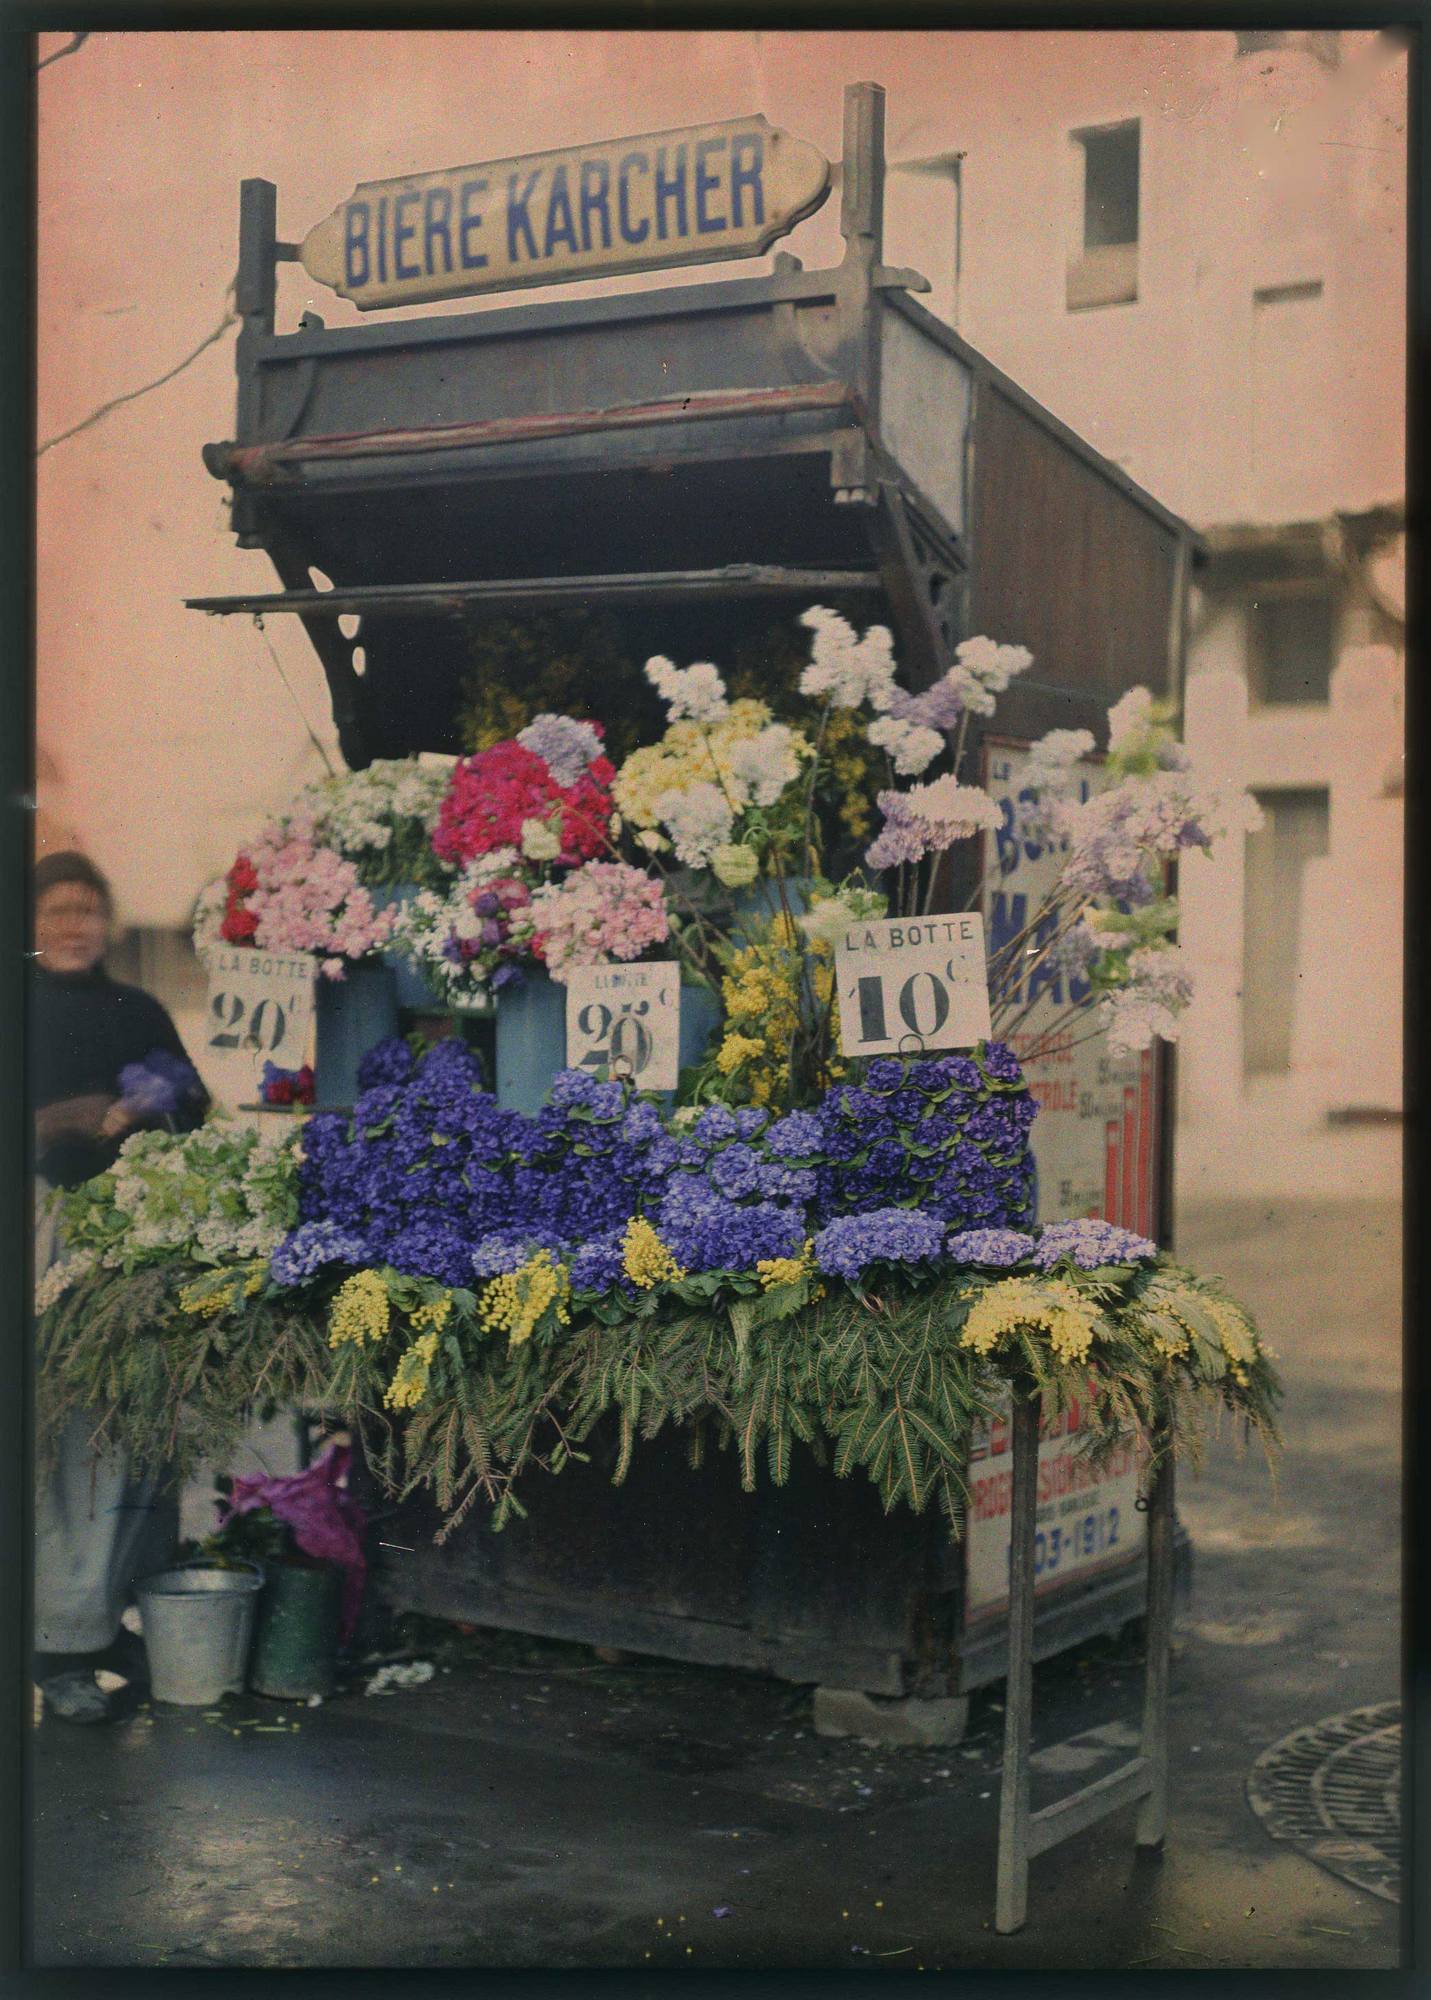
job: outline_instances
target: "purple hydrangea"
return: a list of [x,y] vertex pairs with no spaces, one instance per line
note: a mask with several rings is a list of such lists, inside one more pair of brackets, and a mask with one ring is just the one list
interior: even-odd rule
[[606,1231],[588,1241],[572,1256],[569,1267],[571,1281],[574,1291],[602,1294],[619,1288],[628,1291],[632,1290],[625,1278],[623,1262],[624,1225]]
[[416,1065],[413,1051],[405,1040],[394,1037],[380,1041],[365,1053],[359,1062],[357,1076],[359,1091],[366,1091],[380,1085],[400,1086],[408,1082]]
[[822,1128],[820,1118],[809,1111],[792,1111],[769,1126],[764,1135],[765,1143],[770,1152],[790,1160],[812,1160],[818,1155],[822,1144]]
[[1046,1271],[1065,1258],[1082,1269],[1094,1269],[1103,1265],[1155,1260],[1159,1253],[1155,1243],[1133,1232],[1098,1218],[1085,1218],[1048,1224],[1040,1231],[1032,1260],[1042,1270]]
[[601,734],[594,724],[564,715],[548,712],[537,715],[517,736],[518,743],[545,761],[556,784],[564,790],[573,787],[601,751]]
[[471,1270],[480,1279],[493,1278],[517,1269],[540,1247],[555,1247],[535,1244],[527,1233],[519,1231],[497,1231],[484,1236],[471,1251]]
[[196,1072],[185,1059],[157,1047],[141,1061],[125,1065],[119,1073],[120,1094],[127,1109],[142,1117],[165,1117],[178,1113],[186,1099],[200,1099],[204,1088]]
[[1035,1238],[1020,1231],[994,1228],[957,1231],[948,1239],[948,1254],[956,1263],[994,1268],[1008,1268],[1029,1258],[1035,1247]]
[[984,1045],[982,1052],[982,1065],[986,1075],[1000,1083],[1017,1084],[1023,1081],[1023,1073],[1017,1058],[1006,1044],[996,1041],[990,1041]]
[[937,1219],[907,1208],[885,1208],[835,1219],[818,1232],[813,1240],[813,1255],[821,1271],[856,1282],[870,1265],[878,1262],[909,1263],[934,1260],[942,1257],[945,1230]]
[[271,1281],[280,1287],[289,1288],[301,1284],[324,1265],[331,1263],[359,1266],[367,1260],[367,1247],[361,1235],[345,1230],[330,1218],[302,1223],[279,1244],[270,1257],[269,1272]]

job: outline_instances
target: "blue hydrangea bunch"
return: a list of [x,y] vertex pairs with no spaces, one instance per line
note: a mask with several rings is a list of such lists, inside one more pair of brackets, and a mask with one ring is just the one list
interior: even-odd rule
[[1038,1107],[1028,1093],[1016,1058],[1004,1044],[988,1043],[977,1056],[889,1057],[870,1062],[862,1084],[836,1087],[819,1110],[821,1166],[818,1176],[817,1208],[820,1219],[912,1204],[949,1225],[964,1228],[1016,1228],[1033,1220],[1034,1168],[1027,1138]]
[[327,1263],[387,1263],[399,1270],[463,1287],[513,1269],[538,1246],[574,1260],[571,1279],[578,1291],[608,1290],[620,1282],[621,1234],[631,1215],[645,1214],[685,1271],[751,1270],[759,1260],[796,1255],[806,1239],[839,1219],[897,1214],[903,1219],[828,1236],[829,1254],[855,1269],[893,1254],[867,1246],[907,1239],[916,1261],[954,1229],[1004,1231],[1030,1218],[1033,1176],[1026,1135],[1035,1110],[1012,1054],[993,1043],[975,1057],[872,1062],[862,1085],[841,1087],[816,1111],[793,1111],[773,1121],[764,1109],[712,1104],[678,1127],[624,1084],[572,1070],[557,1074],[547,1104],[533,1117],[502,1109],[481,1086],[477,1059],[454,1037],[416,1057],[402,1041],[382,1044],[365,1058],[352,1114],[318,1113],[304,1129],[299,1225],[273,1259],[275,1282],[297,1285]]
[[1032,1251],[1032,1263],[1045,1272],[1064,1259],[1082,1269],[1091,1270],[1106,1265],[1156,1260],[1158,1254],[1157,1245],[1147,1238],[1099,1218],[1082,1218],[1045,1224]]

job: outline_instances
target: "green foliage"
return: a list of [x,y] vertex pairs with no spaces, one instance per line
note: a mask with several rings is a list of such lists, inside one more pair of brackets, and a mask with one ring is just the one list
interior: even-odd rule
[[641,744],[658,738],[664,726],[664,709],[644,675],[644,652],[631,644],[613,615],[574,609],[564,609],[513,619],[492,615],[469,620],[466,630],[468,664],[460,689],[457,725],[464,751],[474,752],[513,737],[539,713],[554,712],[605,724],[605,751],[616,763]]
[[[122,1443],[142,1469],[190,1472],[201,1459],[222,1463],[233,1456],[250,1413],[287,1405],[320,1408],[361,1437],[377,1478],[395,1494],[427,1488],[444,1515],[444,1538],[482,1501],[495,1528],[524,1511],[515,1487],[529,1470],[562,1471],[602,1424],[615,1424],[619,1483],[639,1446],[672,1423],[684,1430],[695,1465],[714,1436],[732,1449],[743,1489],[787,1481],[796,1446],[829,1457],[837,1477],[865,1474],[888,1509],[937,1505],[955,1534],[962,1530],[970,1433],[995,1415],[1004,1394],[1039,1395],[1050,1418],[1077,1400],[1090,1415],[1088,1451],[1095,1460],[1131,1438],[1141,1441],[1154,1464],[1163,1451],[1200,1451],[1209,1412],[1229,1411],[1272,1446],[1279,1389],[1273,1365],[1245,1319],[1214,1284],[1168,1265],[1058,1274],[1102,1308],[1105,1330],[1082,1361],[1058,1361],[1045,1337],[1022,1327],[984,1357],[960,1342],[970,1306],[995,1279],[965,1270],[912,1286],[893,1277],[862,1297],[841,1284],[811,1297],[812,1277],[762,1290],[697,1277],[620,1309],[612,1303],[514,1347],[475,1333],[472,1294],[456,1294],[422,1402],[408,1411],[383,1406],[397,1351],[411,1338],[400,1311],[388,1340],[327,1344],[328,1305],[337,1276],[302,1295],[230,1286],[226,1309],[212,1316],[185,1309],[180,1295],[201,1270],[195,1265],[90,1273],[39,1320],[39,1428],[42,1447],[76,1410],[89,1414],[97,1443]],[[391,1273],[393,1288],[413,1309],[430,1298],[434,1286]]]

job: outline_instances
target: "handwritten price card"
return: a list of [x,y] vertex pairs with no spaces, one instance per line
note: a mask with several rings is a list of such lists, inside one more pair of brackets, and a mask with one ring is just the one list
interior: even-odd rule
[[857,922],[838,940],[835,959],[842,1053],[853,1057],[971,1046],[991,1033],[982,918],[977,913]]
[[257,1100],[264,1062],[286,1069],[299,1068],[309,1057],[313,1011],[315,960],[305,953],[281,954],[224,946],[209,954],[209,999],[206,1034],[206,1071],[218,1081],[217,1094],[230,1105]]
[[680,989],[679,966],[675,961],[573,968],[567,984],[567,1066],[630,1076],[638,1088],[657,1091],[674,1090],[678,1078]]

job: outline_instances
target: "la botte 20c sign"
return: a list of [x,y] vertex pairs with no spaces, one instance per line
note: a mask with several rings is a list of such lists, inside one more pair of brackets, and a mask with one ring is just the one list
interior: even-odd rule
[[829,191],[830,164],[816,149],[754,117],[364,184],[305,237],[299,256],[310,276],[353,301],[361,309],[423,303],[464,295],[760,254],[824,201]]

